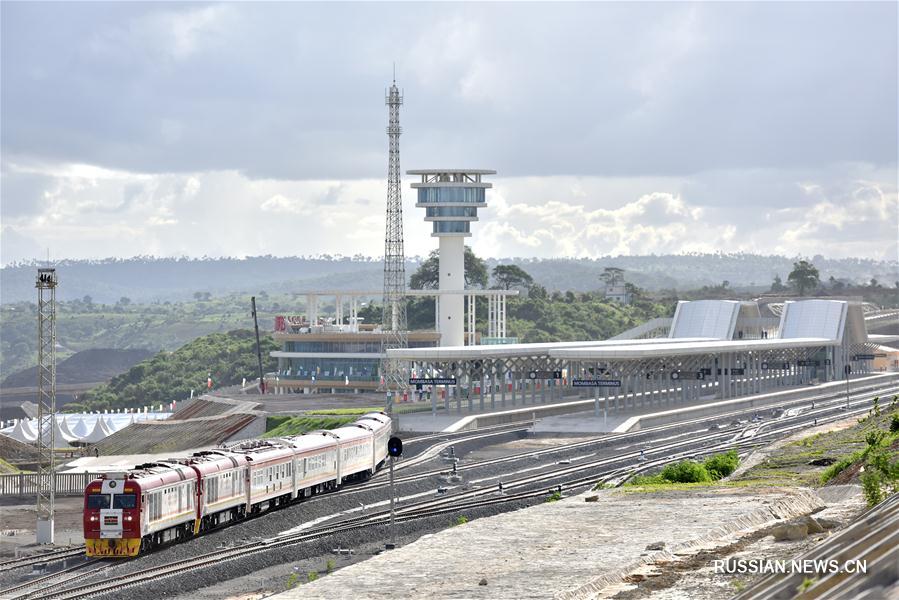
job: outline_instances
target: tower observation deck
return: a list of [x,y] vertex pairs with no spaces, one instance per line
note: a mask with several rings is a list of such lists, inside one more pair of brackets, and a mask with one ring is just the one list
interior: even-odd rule
[[464,238],[471,236],[470,223],[478,220],[478,208],[486,208],[485,191],[493,185],[482,180],[482,176],[496,174],[495,170],[475,169],[424,169],[407,171],[407,174],[421,176],[421,181],[412,183],[411,187],[417,190],[417,207],[426,208],[425,221],[433,223],[432,237],[439,237],[439,288],[441,292],[451,292],[442,295],[439,302],[438,329],[441,335],[440,346],[460,346],[464,344],[464,295],[465,283],[464,260]]

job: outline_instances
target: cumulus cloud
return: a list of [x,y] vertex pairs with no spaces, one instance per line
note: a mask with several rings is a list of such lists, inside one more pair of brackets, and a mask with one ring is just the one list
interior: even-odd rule
[[[0,22],[0,93],[3,247],[5,262],[50,246],[69,257],[145,254],[229,255],[338,253],[378,255],[382,252],[387,141],[382,93],[396,59],[398,82],[404,90],[402,152],[404,169],[448,165],[495,168],[500,172],[470,243],[484,256],[589,256],[718,250],[896,258],[897,100],[896,3],[587,3],[459,4],[450,15],[436,4],[291,4],[9,3]],[[436,245],[406,187],[406,253],[425,254]]]

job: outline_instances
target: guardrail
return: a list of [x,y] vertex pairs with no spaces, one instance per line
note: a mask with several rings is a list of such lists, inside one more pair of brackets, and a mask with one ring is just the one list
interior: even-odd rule
[[[36,496],[39,485],[39,475],[35,473],[20,473],[16,474],[6,474],[0,475],[0,496]],[[56,483],[56,495],[78,496],[83,494],[87,485],[99,476],[99,473],[86,473],[55,473]]]

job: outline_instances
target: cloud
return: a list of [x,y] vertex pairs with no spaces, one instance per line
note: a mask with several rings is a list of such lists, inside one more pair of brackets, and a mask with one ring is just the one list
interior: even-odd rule
[[[404,96],[401,145],[404,169],[448,165],[497,168],[496,187],[470,241],[482,255],[586,256],[715,250],[896,257],[897,95],[896,3],[505,3],[456,5],[451,16],[438,4],[271,3],[267,4],[7,3],[0,24],[0,157],[3,227],[23,243],[21,254],[50,245],[66,256],[382,253],[387,144],[383,95],[394,59]],[[407,253],[425,254],[436,245],[405,188]]]

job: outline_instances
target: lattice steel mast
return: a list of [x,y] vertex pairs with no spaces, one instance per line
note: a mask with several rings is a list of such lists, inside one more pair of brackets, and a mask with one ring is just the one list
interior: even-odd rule
[[38,428],[37,446],[39,455],[38,477],[36,542],[43,544],[52,544],[54,539],[55,487],[55,462],[54,455],[56,423],[56,314],[55,292],[58,282],[55,268],[39,268],[36,283],[38,294]]
[[[389,115],[387,131],[389,142],[388,180],[384,264],[384,279],[382,305],[382,327],[386,333],[382,342],[381,374],[384,380],[384,388],[390,397],[390,392],[396,392],[406,387],[402,362],[387,359],[387,349],[404,348],[408,345],[407,328],[405,267],[399,138],[401,133],[399,114],[403,99],[394,79],[386,97]],[[388,398],[388,409],[391,402]]]

